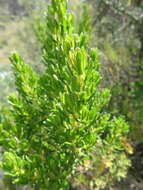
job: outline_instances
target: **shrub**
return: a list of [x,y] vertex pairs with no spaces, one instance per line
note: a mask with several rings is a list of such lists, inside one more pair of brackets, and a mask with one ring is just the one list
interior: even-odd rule
[[[109,153],[124,154],[124,145],[123,138],[125,138],[128,131],[128,126],[122,118],[116,118],[105,112],[105,107],[109,100],[110,94],[108,89],[101,90],[98,86],[100,82],[98,50],[94,49],[90,49],[88,46],[87,32],[83,30],[77,33],[73,15],[67,11],[67,0],[52,0],[48,8],[46,19],[46,24],[43,24],[40,28],[39,38],[41,39],[43,56],[42,61],[45,66],[45,71],[41,74],[37,74],[29,65],[24,63],[23,59],[16,53],[13,53],[10,59],[12,63],[13,70],[17,92],[9,97],[10,107],[3,109],[2,121],[0,127],[1,131],[0,142],[3,148],[3,155],[1,165],[5,171],[5,175],[12,177],[14,183],[23,184],[28,184],[40,189],[61,190],[67,189],[69,185],[69,181],[72,175],[76,172],[78,167],[90,159],[92,152],[98,150],[99,144],[102,144],[102,150],[106,150],[108,155]],[[129,163],[125,164],[125,172]]]

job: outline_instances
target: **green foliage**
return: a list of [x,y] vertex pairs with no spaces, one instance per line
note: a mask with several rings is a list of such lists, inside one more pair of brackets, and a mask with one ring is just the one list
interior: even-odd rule
[[[68,181],[80,166],[84,166],[85,161],[90,159],[91,153],[95,151],[95,159],[99,160],[99,144],[104,153],[113,155],[110,159],[113,165],[116,155],[121,159],[121,163],[117,167],[122,165],[122,174],[118,174],[118,178],[124,177],[129,163],[124,152],[125,145],[122,139],[125,138],[128,131],[128,126],[122,118],[116,118],[105,112],[105,107],[110,99],[110,93],[108,89],[102,90],[98,87],[100,83],[99,64],[99,58],[97,49],[90,49],[88,45],[88,31],[89,27],[88,21],[84,26],[81,21],[81,30],[77,31],[76,23],[72,14],[67,11],[67,0],[52,0],[48,8],[45,24],[40,25],[39,38],[42,44],[42,60],[45,66],[45,72],[41,74],[37,74],[29,65],[25,64],[23,60],[17,53],[13,53],[10,59],[12,63],[17,93],[9,97],[10,107],[3,109],[2,122],[0,126],[1,133],[0,138],[0,142],[4,151],[1,163],[1,167],[5,170],[5,175],[12,177],[14,183],[23,184],[27,184],[31,186],[39,186],[41,190],[63,190],[69,187]],[[113,166],[108,169],[114,174],[116,170],[113,171]],[[95,185],[98,186],[98,180]],[[101,172],[98,177],[102,176]]]
[[137,140],[142,141],[142,111],[141,106],[142,88],[140,84],[139,84],[142,80],[142,73],[143,47],[142,33],[143,23],[143,19],[142,15],[143,9],[143,5],[142,1],[129,0],[122,0],[118,1],[114,0],[89,0],[94,8],[94,25],[96,37],[95,36],[97,46],[103,53],[104,56],[102,60],[103,64],[101,69],[103,78],[102,86],[105,86],[111,89],[112,97],[110,101],[109,108],[113,113],[125,115],[127,119],[132,127],[131,135],[134,140],[139,139]]
[[[118,151],[114,152],[114,148],[110,145],[107,145],[107,146],[100,141],[99,140],[96,146],[96,151],[92,152],[90,156],[90,160],[88,159],[84,161],[83,165],[79,167],[76,173],[73,177],[73,186],[77,188],[78,189],[92,190],[96,188],[97,190],[102,189],[111,188],[115,181],[116,182],[121,180],[121,179],[126,177],[126,174],[128,166],[130,166],[130,163],[125,154]],[[130,145],[129,144],[130,148],[128,150],[131,154],[132,149]]]

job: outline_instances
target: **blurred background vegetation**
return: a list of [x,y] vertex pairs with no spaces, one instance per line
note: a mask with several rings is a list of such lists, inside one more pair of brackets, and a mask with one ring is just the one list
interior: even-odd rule
[[[115,173],[107,175],[106,172],[102,174],[102,178],[99,183],[105,183],[105,190],[113,189],[118,190],[143,190],[143,106],[142,102],[143,94],[143,0],[70,0],[70,9],[74,12],[78,22],[79,17],[81,20],[81,9],[84,4],[88,5],[89,13],[89,17],[92,23],[91,34],[91,45],[99,48],[101,56],[101,71],[103,79],[101,87],[106,87],[110,88],[112,96],[109,105],[107,109],[118,115],[124,115],[131,127],[130,138],[134,152],[130,157],[132,164],[125,179],[119,183],[119,182],[113,186],[105,182],[114,177]],[[46,9],[46,5],[50,0],[0,0],[0,104],[6,104],[8,95],[15,90],[14,87],[13,77],[11,73],[11,66],[8,58],[11,52],[16,50],[23,56],[27,63],[31,63],[38,72],[42,72],[42,68],[39,64],[40,62],[39,58],[41,53],[39,48],[40,44],[36,37],[36,23],[39,22],[39,18],[43,19],[44,13]],[[93,170],[79,177],[77,181],[73,179],[71,190],[73,188],[90,190],[95,177],[93,174],[95,169],[101,168],[101,162],[95,164],[93,158]],[[5,184],[10,184],[10,190],[15,189],[19,189],[21,188],[11,185],[10,181],[6,180]],[[126,149],[131,149],[130,145],[125,142]],[[102,153],[100,156],[100,146],[99,148],[99,160],[102,160]],[[108,160],[113,160],[116,158],[111,158]],[[6,185],[3,189],[7,189]]]

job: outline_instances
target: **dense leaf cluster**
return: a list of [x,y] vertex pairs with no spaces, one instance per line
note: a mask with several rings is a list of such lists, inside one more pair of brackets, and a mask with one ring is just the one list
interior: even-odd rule
[[[25,184],[32,186],[38,185],[41,189],[60,190],[68,188],[68,180],[77,169],[79,165],[83,165],[85,160],[90,160],[90,155],[100,144],[107,154],[116,153],[118,156],[125,148],[124,139],[128,131],[128,126],[122,118],[111,117],[110,114],[105,112],[105,107],[109,100],[110,94],[109,90],[105,89],[101,90],[98,86],[100,82],[99,65],[98,50],[88,48],[87,28],[88,23],[84,26],[81,21],[82,30],[77,31],[75,24],[74,18],[72,13],[68,12],[66,0],[52,0],[48,8],[45,24],[39,25],[39,38],[42,43],[42,51],[43,53],[42,60],[45,70],[42,74],[37,74],[29,65],[25,64],[22,58],[15,52],[11,57],[17,93],[9,97],[10,107],[3,110],[2,122],[0,126],[1,133],[0,140],[3,150],[1,165],[5,171],[5,175],[12,177],[14,183]],[[125,163],[125,171],[129,163]]]

